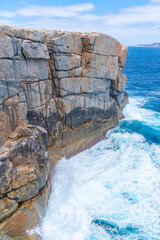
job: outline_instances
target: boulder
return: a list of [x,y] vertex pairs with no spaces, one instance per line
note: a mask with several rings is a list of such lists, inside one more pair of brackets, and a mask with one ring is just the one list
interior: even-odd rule
[[82,76],[89,77],[97,78],[101,78],[113,80],[116,80],[118,75],[118,57],[112,56],[104,56],[87,53],[84,53],[83,56],[83,61],[84,67],[82,71]]
[[40,190],[37,196],[27,201],[20,205],[18,209],[12,214],[10,218],[6,218],[0,225],[0,239],[4,240],[7,239],[7,240],[11,239],[15,240],[26,239],[34,240],[35,239],[41,239],[40,236],[37,236],[36,231],[38,227],[37,224],[41,219],[44,216],[47,203],[50,193],[51,189],[51,185],[50,178],[47,182],[46,186]]
[[36,42],[33,42],[28,40],[24,40],[22,44],[22,51],[25,57],[25,58],[34,59],[49,59],[49,55],[48,50],[45,44]]
[[124,92],[125,91],[126,81],[127,83],[127,78],[125,74],[119,73],[117,81],[113,81],[112,85],[114,89],[118,90],[116,91]]
[[[9,198],[18,202],[26,201],[28,199],[38,194],[39,190],[44,186],[48,178],[49,168],[48,143],[48,135],[46,131],[40,127],[36,127],[30,125],[18,127],[10,136],[10,138],[4,145],[4,149],[7,149],[0,154],[1,172],[2,172],[0,180],[1,182],[0,191],[0,196],[5,196],[6,194]],[[10,148],[10,151],[6,150]]]
[[[11,181],[14,174],[14,169],[13,165],[10,161],[10,158],[9,149],[5,148],[1,148],[0,153],[0,198],[2,198],[7,192],[11,191],[12,187],[11,186]],[[1,209],[1,214],[3,217],[2,211]],[[4,206],[4,203],[3,204]],[[2,208],[3,210],[3,207]]]
[[95,95],[101,92],[106,92],[109,87],[110,87],[111,83],[111,81],[110,80],[94,78],[82,77],[80,78],[64,78],[60,80],[60,95],[63,96],[74,94],[78,94],[89,93],[95,94]]
[[0,80],[11,81],[15,81],[14,68],[13,61],[8,59],[0,59]]
[[82,44],[81,37],[80,35],[76,33],[72,33],[66,32],[62,33],[60,32],[56,38],[53,38],[54,48],[54,50],[57,54],[58,52],[63,53],[70,53],[80,55],[82,51]]
[[18,66],[20,73],[20,77],[21,81],[31,81],[31,82],[40,80],[44,80],[48,79],[48,69],[47,62],[45,60],[41,59],[33,60],[34,59],[29,59],[24,61],[20,61]]
[[97,55],[110,56],[120,56],[121,52],[121,48],[122,48],[121,44],[115,39],[108,35],[107,34],[97,33],[88,34],[86,33],[83,38],[84,51],[89,52],[91,52]]
[[58,71],[54,73],[54,75],[55,77],[60,79],[63,78],[73,77],[77,77],[81,76],[82,71],[82,67],[80,67],[78,68],[66,71]]
[[119,66],[123,68],[125,67],[126,60],[127,56],[128,47],[124,45],[122,45],[122,48],[121,53],[119,57]]
[[5,198],[0,199],[0,222],[9,216],[14,212],[15,212],[18,207],[18,203],[14,200],[9,199],[8,197],[3,197]]
[[66,71],[71,70],[77,68],[79,68],[81,65],[81,58],[80,56],[72,55],[70,56],[56,56],[55,61],[55,66],[56,70],[61,71]]
[[28,109],[32,109],[38,107],[39,107],[45,104],[49,101],[52,96],[52,88],[51,81],[47,80],[43,81],[42,81],[31,83],[24,83],[23,85],[23,89],[26,100],[28,107]]
[[0,29],[0,58],[12,58],[14,57],[14,53],[13,48],[12,41],[11,37],[7,36],[1,28]]

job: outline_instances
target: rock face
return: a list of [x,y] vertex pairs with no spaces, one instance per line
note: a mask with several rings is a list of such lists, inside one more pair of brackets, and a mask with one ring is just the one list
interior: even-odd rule
[[[128,100],[127,94],[125,93],[126,77],[122,72],[126,60],[127,48],[111,37],[105,34],[97,33],[76,33],[56,31],[22,29],[4,26],[0,26],[0,239],[40,239],[38,235],[27,232],[31,229],[40,221],[40,216],[43,215],[49,194],[48,179],[51,170],[57,160],[65,155],[67,157],[78,152],[104,135],[107,130],[115,126],[123,116],[122,111]],[[21,228],[17,228],[20,224]]]

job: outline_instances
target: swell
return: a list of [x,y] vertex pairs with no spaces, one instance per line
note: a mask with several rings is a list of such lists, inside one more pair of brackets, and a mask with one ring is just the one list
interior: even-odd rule
[[138,120],[134,120],[130,121],[124,121],[120,123],[119,127],[123,129],[128,132],[133,133],[135,133],[143,135],[148,142],[153,143],[160,144],[160,127],[157,127],[151,126],[144,122],[142,122]]

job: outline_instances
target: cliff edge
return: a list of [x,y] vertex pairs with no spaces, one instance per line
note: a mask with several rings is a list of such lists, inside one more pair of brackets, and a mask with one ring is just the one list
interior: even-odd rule
[[127,94],[125,93],[126,77],[122,72],[126,60],[127,52],[127,47],[122,45],[115,39],[105,34],[97,33],[82,33],[40,30],[33,30],[4,26],[0,26],[0,239],[12,239],[16,240],[23,239],[41,239],[38,235],[27,231],[34,228],[40,221],[41,216],[45,215],[45,210],[50,191],[50,173],[56,161],[64,156],[68,157],[82,150],[104,135],[108,129],[113,128],[123,116],[122,111],[128,100]]

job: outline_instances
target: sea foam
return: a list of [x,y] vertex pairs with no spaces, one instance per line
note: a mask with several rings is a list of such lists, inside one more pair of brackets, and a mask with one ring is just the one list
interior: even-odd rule
[[147,125],[155,125],[158,129],[159,125],[155,112],[150,110],[142,109],[146,99],[140,99],[132,98],[124,111],[126,118],[117,126],[108,132],[105,140],[100,142],[91,148],[75,156],[68,160],[62,159],[58,162],[54,170],[52,182],[53,182],[52,191],[48,206],[47,212],[41,228],[43,240],[78,240],[129,239],[142,239],[160,239],[160,168],[159,164],[160,160],[160,146],[147,140],[143,134],[139,133],[123,128],[123,123],[137,120],[142,122]]

